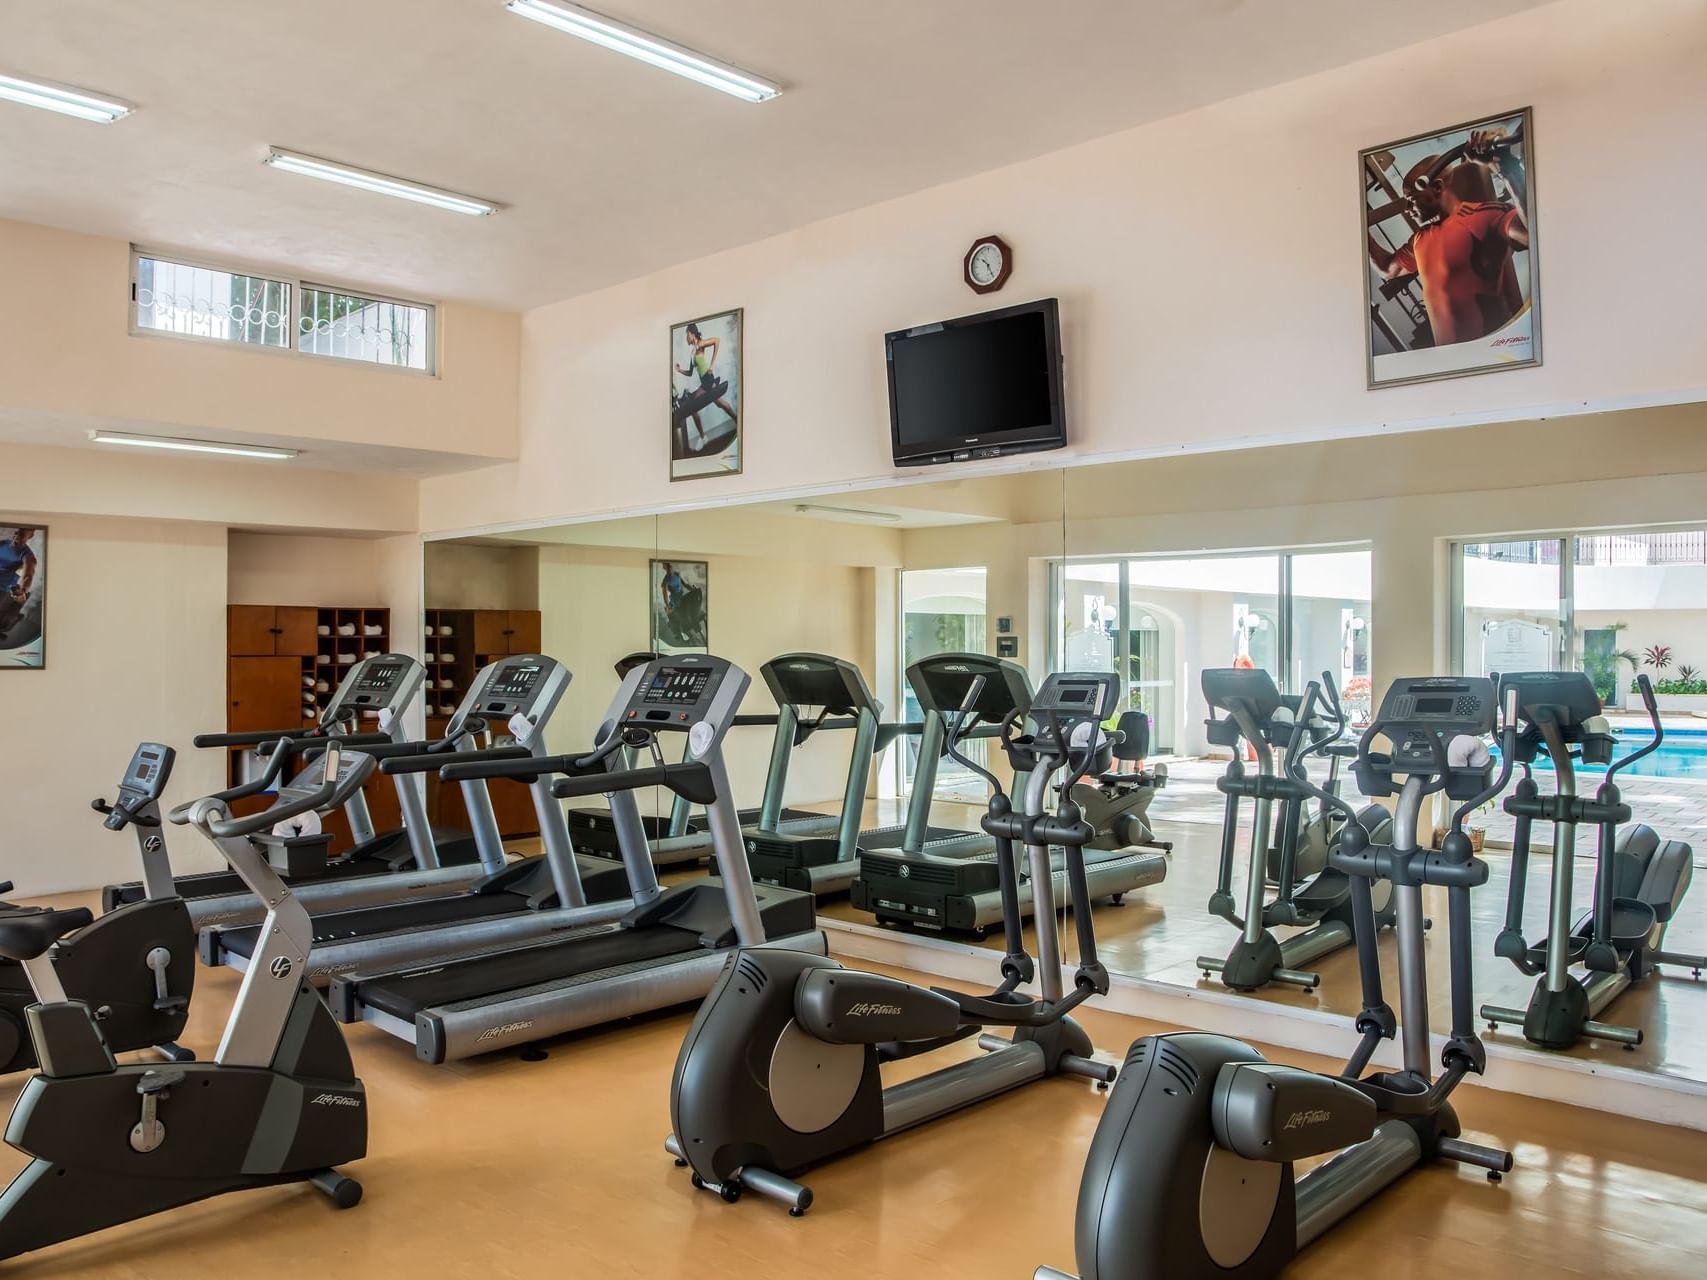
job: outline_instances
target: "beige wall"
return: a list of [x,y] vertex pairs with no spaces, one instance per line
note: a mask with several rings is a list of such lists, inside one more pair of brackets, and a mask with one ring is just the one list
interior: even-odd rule
[[430,608],[471,609],[533,609],[539,606],[539,554],[536,548],[438,542],[425,545],[425,607]]
[[[1707,198],[1707,175],[1688,162],[1707,123],[1707,30],[1695,0],[1652,0],[1638,6],[1568,1],[856,212],[526,314],[523,321],[520,461],[468,476],[423,483],[423,526],[431,530],[706,500],[669,482],[661,403],[669,323],[730,307],[745,308],[746,474],[717,483],[716,498],[890,478],[882,336],[887,330],[980,309],[960,281],[960,255],[976,235],[998,230],[1015,247],[1016,271],[998,303],[1056,294],[1062,303],[1074,452],[1084,455],[1179,451],[1564,413],[1707,396],[1695,296],[1663,282],[1707,275],[1707,239],[1678,234],[1676,216]],[[1365,389],[1362,284],[1365,262],[1354,175],[1358,148],[1517,105],[1535,107],[1537,223],[1542,252],[1545,364],[1539,368],[1371,392]],[[1620,196],[1639,175],[1640,198]],[[1661,273],[1632,295],[1645,270]]]
[[398,447],[478,458],[515,457],[519,317],[453,301],[439,304],[440,358],[438,376],[424,376],[331,359],[313,359],[129,332],[130,245],[119,241],[0,220],[0,273],[12,304],[0,309],[0,410],[82,416],[204,431],[229,440],[248,434]]
[[[223,786],[221,754],[191,748],[192,735],[224,727],[226,533],[223,528],[195,524],[66,516],[49,522],[45,670],[0,672],[0,692],[9,726],[0,754],[8,814],[0,841],[0,877],[16,882],[18,896],[82,888],[141,875],[132,836],[107,832],[88,806],[97,795],[110,798],[135,747],[142,740],[162,741],[180,751],[167,802],[174,804]],[[186,828],[169,827],[166,832],[175,867],[194,871],[224,865],[205,838]]]
[[[857,662],[870,680],[875,660],[874,570],[810,560],[711,555],[665,546],[659,555],[708,559],[710,644],[712,651],[745,669],[755,680],[742,709],[757,714],[775,709],[759,674],[761,664],[780,653],[799,650],[830,653]],[[648,549],[553,546],[540,549],[540,579],[544,650],[563,661],[577,674],[552,724],[550,743],[558,751],[586,749],[617,688],[612,665],[622,656],[649,647],[649,561],[654,554]],[[791,767],[788,796],[793,803],[840,799],[847,771],[848,735],[837,733],[813,739],[797,752]],[[727,749],[737,799],[745,806],[759,803],[770,746],[768,730],[747,727],[732,732]]]
[[[227,565],[228,603],[235,604],[377,607],[382,605],[381,563],[384,549],[381,540],[372,539],[260,534],[234,530],[230,534]],[[393,629],[401,637],[403,628]]]

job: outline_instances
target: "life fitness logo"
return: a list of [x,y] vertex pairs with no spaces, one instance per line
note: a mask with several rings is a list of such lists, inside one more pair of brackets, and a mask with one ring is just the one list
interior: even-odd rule
[[151,835],[146,838],[144,842],[144,848],[149,852],[157,852],[164,847],[164,842],[161,836],[157,835]]
[[274,957],[269,966],[269,972],[274,979],[281,980],[289,978],[294,969],[293,963],[287,956]]
[[1288,1131],[1325,1123],[1331,1118],[1329,1111],[1322,1109],[1312,1109],[1292,1113],[1283,1126],[1283,1130]]

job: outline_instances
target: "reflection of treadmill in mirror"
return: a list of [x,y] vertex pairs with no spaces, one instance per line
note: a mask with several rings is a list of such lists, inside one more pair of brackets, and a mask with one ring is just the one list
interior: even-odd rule
[[[318,983],[361,964],[381,963],[417,955],[428,931],[455,931],[475,923],[626,900],[629,878],[620,862],[573,853],[559,803],[550,795],[548,780],[538,781],[530,788],[544,852],[507,865],[492,805],[483,779],[463,782],[464,800],[478,841],[500,869],[466,886],[448,885],[441,894],[376,905],[337,905],[322,911],[305,896],[314,924],[309,976]],[[367,748],[385,771],[406,782],[451,762],[542,758],[548,724],[571,680],[567,667],[538,654],[505,657],[478,671],[447,727],[444,745],[471,748],[471,734],[485,726],[493,742],[487,749],[441,750],[420,742]],[[204,963],[244,969],[253,953],[260,925],[204,928],[199,945]],[[533,926],[518,919],[516,932]]]
[[[602,725],[594,751],[583,755],[451,765],[442,774],[448,778],[511,776],[530,767],[549,770],[551,792],[560,799],[605,793],[620,824],[631,833],[635,906],[619,919],[556,930],[529,942],[393,972],[362,971],[333,980],[328,1000],[340,1021],[367,1021],[414,1044],[418,1059],[435,1063],[464,1058],[697,1000],[709,991],[736,948],[770,945],[822,955],[826,950],[809,895],[751,882],[734,805],[729,800],[723,742],[750,681],[746,674],[721,658],[695,654],[660,658],[627,676]],[[639,840],[635,790],[661,784],[708,806],[718,875],[659,887]],[[660,740],[677,733],[688,747],[678,763],[655,764],[664,753]]]
[[[859,668],[850,662],[820,653],[785,654],[765,664],[762,673],[783,719],[766,791],[766,809],[743,832],[754,879],[825,896],[846,892],[858,874],[860,849],[871,842],[894,843],[904,836],[904,826],[861,831],[865,799],[873,767],[889,743],[908,731],[909,726],[880,724],[882,708],[872,694]],[[831,729],[852,731],[852,739],[840,813],[790,819],[779,811],[791,745],[801,745],[813,734]],[[936,837],[963,834],[937,829]]]
[[[980,847],[969,840],[923,842],[912,849],[870,851],[863,857],[861,876],[854,889],[853,904],[874,913],[880,922],[984,935],[1004,919],[993,842]],[[960,739],[983,737],[1000,737],[1004,723],[1024,716],[1035,733],[1051,711],[1062,724],[1098,726],[1113,715],[1118,692],[1114,677],[1089,674],[1050,677],[1034,699],[1023,667],[983,655],[958,654],[926,658],[909,670],[909,681],[927,715],[941,725],[958,711],[975,677],[982,675],[986,682],[968,720],[978,726]],[[1090,897],[1118,902],[1124,894],[1165,878],[1167,857],[1158,852],[1090,847],[1083,852]],[[1069,900],[1064,855],[1054,848],[1050,860],[1056,902]],[[1009,751],[1017,794],[1033,784],[1024,752]],[[1021,859],[1019,894],[1022,915],[1030,916],[1033,899],[1029,869]]]
[[[364,792],[353,791],[344,806],[354,846],[336,857],[314,856],[297,857],[292,865],[276,869],[296,887],[341,884],[386,875],[386,890],[405,894],[411,881],[459,877],[463,884],[480,875],[477,844],[469,833],[432,831],[418,781],[398,778],[396,788],[403,823],[394,829],[376,833]],[[302,764],[299,748],[281,750],[272,745],[282,739],[307,740],[358,735],[371,742],[402,741],[406,737],[405,714],[422,686],[423,670],[414,657],[386,654],[360,660],[346,672],[313,727],[292,726],[256,733],[199,735],[194,742],[198,747],[262,749],[255,774],[243,786],[242,796],[268,794],[291,782],[286,773]],[[194,925],[244,918],[259,919],[265,908],[235,873],[227,870],[176,876],[175,892],[189,903]],[[140,881],[107,886],[102,893],[104,911],[147,896]]]
[[[608,807],[589,806],[568,809],[568,822],[572,842],[577,850],[614,857],[621,853],[614,820]],[[682,796],[673,796],[669,813],[642,812],[640,821],[649,844],[705,831],[704,817],[692,813],[692,806]],[[618,660],[613,666],[619,679],[625,678],[629,672],[654,660],[658,655],[645,651],[636,651]],[[788,734],[777,717],[761,715],[737,716],[736,725],[775,725],[777,742],[786,741]],[[740,810],[741,824],[748,825],[759,822],[765,808],[761,808]],[[782,816],[789,819],[819,816],[804,810],[785,809]],[[657,859],[662,866],[677,859],[666,856]],[[710,855],[709,841],[704,844],[703,855]],[[680,861],[698,860],[697,854]],[[771,793],[767,782],[766,802]],[[773,761],[776,746],[773,742]]]

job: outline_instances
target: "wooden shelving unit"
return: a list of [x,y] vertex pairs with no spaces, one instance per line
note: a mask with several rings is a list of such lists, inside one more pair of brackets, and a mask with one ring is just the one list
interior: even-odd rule
[[[363,655],[387,653],[391,646],[390,610],[370,607],[228,605],[227,733],[263,732],[294,724],[313,726],[342,678]],[[377,773],[364,787],[375,828],[382,831],[399,824],[400,809],[391,780]],[[333,832],[333,854],[351,847],[348,826],[341,811],[323,819],[326,830]],[[232,785],[240,779],[243,750],[229,752],[227,776]],[[238,813],[256,812],[270,803],[270,798],[258,797],[235,804]],[[373,721],[356,728],[372,730]]]
[[[427,675],[425,698],[429,736],[443,736],[452,713],[466,693],[477,671],[504,656],[539,652],[542,617],[538,610],[427,609],[424,614],[422,653]],[[508,838],[537,835],[537,818],[527,788],[514,782],[499,780],[490,784],[493,806],[501,832]],[[441,783],[435,774],[427,775],[429,816],[435,825],[451,828],[466,826],[467,820],[459,786]]]

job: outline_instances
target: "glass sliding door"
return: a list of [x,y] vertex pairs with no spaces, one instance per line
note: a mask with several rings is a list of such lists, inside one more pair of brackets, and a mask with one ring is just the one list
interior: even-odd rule
[[[923,712],[906,679],[905,670],[919,659],[941,652],[986,652],[986,568],[974,567],[902,571],[901,578],[901,719],[918,722]],[[945,798],[957,797],[973,783],[972,774],[946,758],[939,769],[936,792]],[[904,790],[910,790],[917,763],[918,737],[904,737],[902,754]],[[968,754],[979,759],[984,743],[978,742]]]
[[1372,553],[1366,549],[1290,553],[1288,557],[1289,654],[1286,687],[1296,693],[1325,672],[1332,673],[1353,724],[1366,724],[1372,714]]
[[1563,555],[1565,539],[1548,538],[1523,541],[1458,543],[1455,567],[1459,605],[1456,639],[1459,671],[1465,674],[1565,669],[1571,665],[1571,624],[1568,609],[1570,565]]

